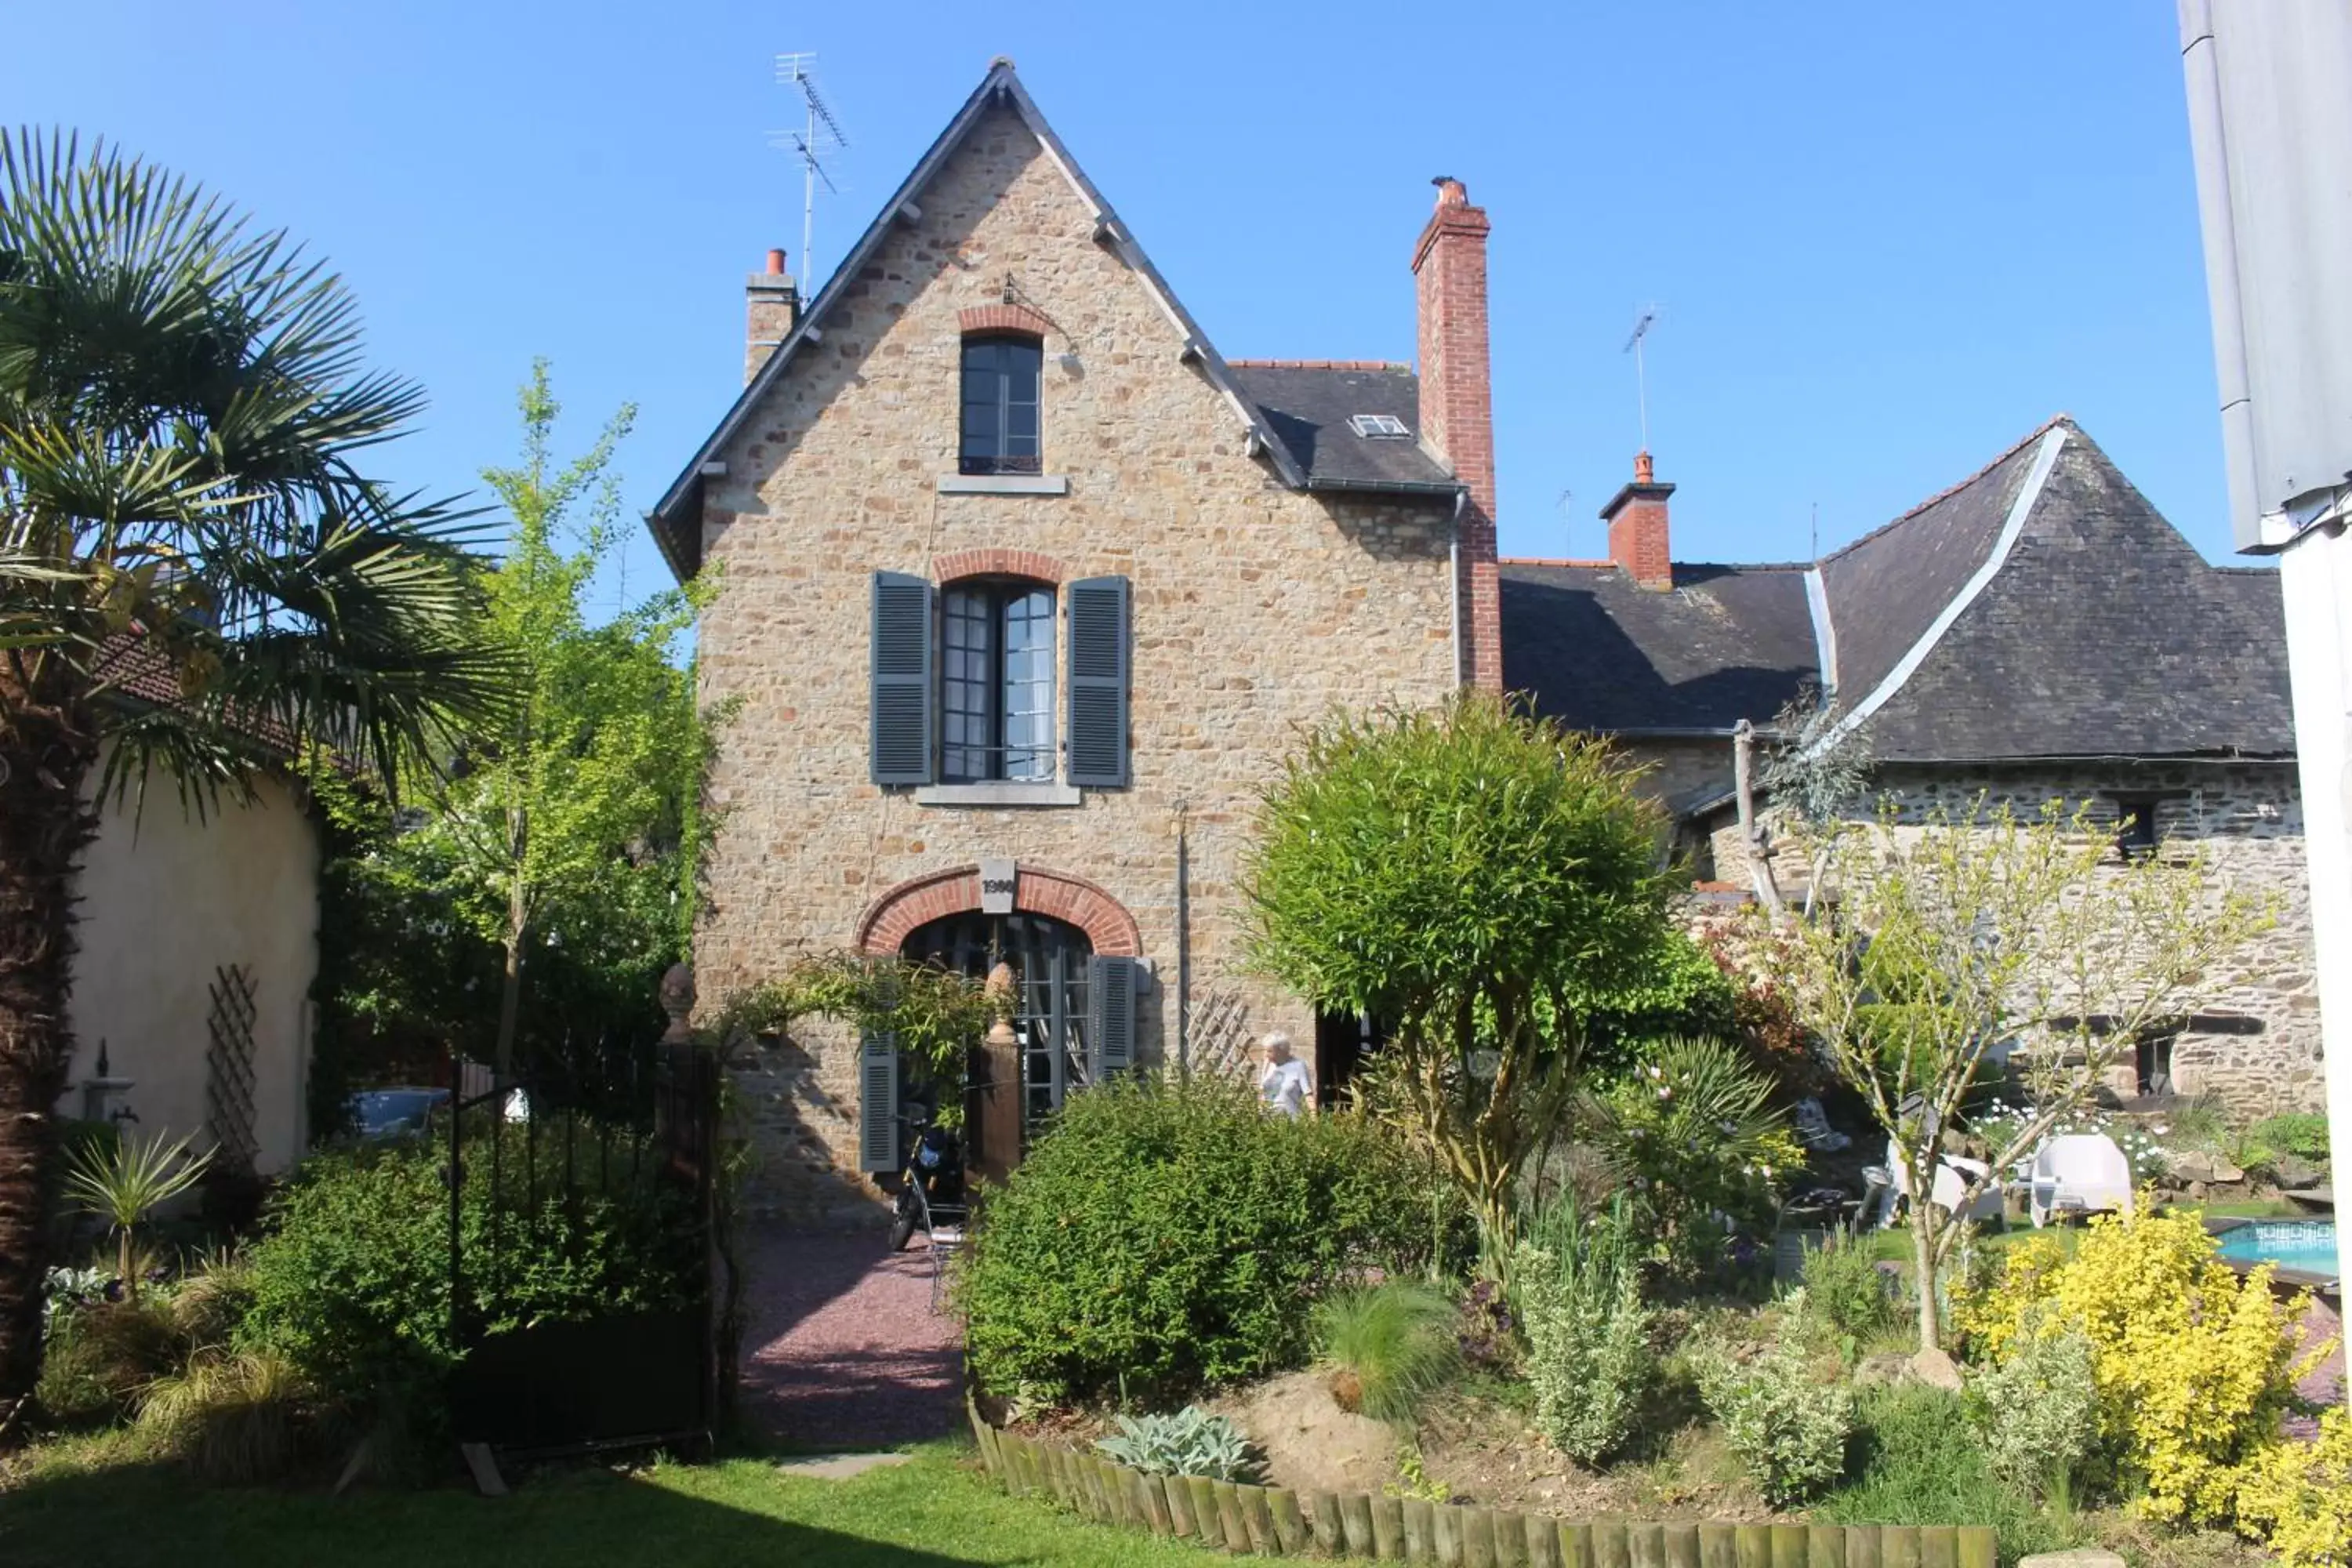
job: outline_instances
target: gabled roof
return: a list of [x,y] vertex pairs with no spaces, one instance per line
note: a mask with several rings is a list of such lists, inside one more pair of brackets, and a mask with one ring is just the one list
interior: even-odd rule
[[1580,730],[1626,734],[1725,732],[1744,718],[1762,725],[1817,679],[1815,638],[1802,565],[1676,564],[1672,591],[1647,590],[1613,564],[1503,561],[1499,574],[1504,686],[1532,694],[1538,711]]
[[1534,692],[1539,709],[1578,727],[1628,734],[1721,731],[1743,718],[1760,723],[1814,679],[1842,712],[1832,737],[1860,729],[1879,761],[1946,763],[2103,758],[2291,758],[2294,745],[2283,647],[2283,611],[2274,571],[2210,567],[2071,420],[2059,416],[1964,481],[1822,560],[1813,569],[1676,564],[1671,592],[1643,590],[1610,564],[1502,564],[1502,625],[1506,686]]
[[1002,107],[1016,114],[1094,213],[1097,240],[1112,247],[1150,290],[1183,336],[1186,354],[1229,402],[1250,434],[1252,450],[1264,453],[1284,483],[1295,489],[1309,488],[1308,473],[1255,402],[1243,393],[1237,380],[1102,195],[1078,166],[1019,80],[1012,61],[1000,57],[965,103],[888,200],[793,326],[652,510],[647,520],[667,563],[682,580],[699,567],[702,469],[719,454],[810,340],[820,336],[826,316],[883,246],[902,211],[913,205],[989,112]]
[[[2283,610],[2275,571],[2211,567],[2072,421],[2060,417],[1964,486],[1841,553],[1908,558],[1910,569],[1849,570],[1842,587],[1836,562],[1824,563],[1838,638],[1842,699],[1867,733],[1874,756],[1888,762],[2116,757],[2293,757],[2294,739],[2284,659]],[[1925,626],[1872,685],[1864,685],[1848,665],[1849,630],[1882,615],[1897,625]],[[1946,549],[1977,563],[1956,591]]]
[[[1370,489],[1450,493],[1460,488],[1449,467],[1423,444],[1419,425],[1418,378],[1410,366],[1372,362],[1287,362],[1238,359],[1227,363],[1239,387],[1306,475],[1309,489]],[[1406,437],[1365,437],[1351,422],[1359,415],[1387,415],[1402,423]]]

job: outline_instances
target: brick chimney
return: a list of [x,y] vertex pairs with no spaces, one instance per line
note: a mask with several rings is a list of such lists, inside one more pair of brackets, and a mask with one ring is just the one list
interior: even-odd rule
[[750,274],[747,282],[747,338],[744,379],[748,385],[791,330],[798,314],[799,301],[793,279],[786,272],[786,254],[781,247],[769,249],[764,271]]
[[1462,681],[1488,690],[1501,691],[1502,680],[1486,274],[1488,219],[1485,210],[1469,205],[1462,181],[1438,177],[1436,205],[1416,245],[1412,264],[1416,282],[1421,436],[1450,462],[1469,493],[1461,514],[1457,607],[1463,632]]
[[1609,557],[1642,588],[1665,592],[1673,587],[1667,500],[1675,488],[1673,484],[1655,482],[1652,457],[1644,450],[1635,455],[1633,481],[1622,487],[1599,513],[1608,526]]

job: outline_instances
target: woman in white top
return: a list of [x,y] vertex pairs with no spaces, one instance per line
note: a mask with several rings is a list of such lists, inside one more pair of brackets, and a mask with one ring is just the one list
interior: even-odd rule
[[1262,1102],[1267,1110],[1295,1118],[1300,1115],[1309,1098],[1311,1082],[1307,1068],[1292,1056],[1290,1040],[1286,1034],[1276,1032],[1267,1034],[1263,1042],[1266,1062],[1258,1086]]

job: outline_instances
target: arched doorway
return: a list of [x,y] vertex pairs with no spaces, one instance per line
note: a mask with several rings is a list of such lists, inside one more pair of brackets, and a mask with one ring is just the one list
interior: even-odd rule
[[1016,1010],[1013,1021],[1018,1045],[1020,1077],[1017,1100],[1021,1123],[1033,1124],[1057,1109],[1068,1093],[1092,1080],[1096,1073],[1087,1039],[1088,968],[1095,949],[1086,931],[1068,921],[1028,910],[998,915],[965,911],[933,920],[912,930],[902,942],[899,953],[909,962],[934,963],[981,979],[1001,960],[1011,963],[1016,981]]

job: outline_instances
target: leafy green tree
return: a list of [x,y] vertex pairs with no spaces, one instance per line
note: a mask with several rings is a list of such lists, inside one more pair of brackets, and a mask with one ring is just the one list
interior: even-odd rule
[[1433,1149],[1495,1238],[1513,1235],[1512,1186],[1523,1158],[1542,1145],[1566,1112],[1594,1002],[1661,970],[1670,935],[1663,817],[1606,744],[1472,693],[1437,710],[1335,717],[1314,733],[1265,797],[1245,879],[1256,964],[1326,1010],[1370,1013],[1393,1024],[1375,1079],[1384,1101]]
[[[659,592],[594,624],[588,600],[599,571],[625,538],[612,455],[635,417],[625,406],[583,453],[564,462],[553,455],[559,408],[542,360],[519,394],[524,437],[519,463],[484,471],[511,525],[505,555],[485,581],[489,622],[520,665],[521,699],[495,724],[467,732],[421,822],[376,831],[351,891],[378,918],[395,926],[407,953],[430,956],[446,949],[469,980],[480,977],[467,939],[499,953],[490,1053],[501,1074],[513,1067],[527,972],[545,962],[578,977],[604,977],[604,999],[646,1008],[661,968],[686,954],[693,921],[692,869],[700,841],[699,797],[713,728],[697,704],[692,672],[679,662],[698,600],[685,590]],[[351,996],[353,1007],[398,1007],[398,1000],[381,993]],[[416,975],[378,969],[388,988]]]
[[184,807],[201,811],[242,788],[270,754],[329,749],[390,778],[506,701],[510,670],[482,627],[472,525],[445,506],[394,493],[361,466],[424,405],[414,384],[363,368],[356,308],[339,278],[190,183],[105,148],[23,131],[0,142],[0,1440],[37,1378],[49,1236],[42,1219],[59,1172],[57,1101],[67,1084],[75,868],[97,828],[101,798],[141,793],[155,768],[176,781]]
[[[2198,994],[2227,983],[2225,965],[2273,916],[2267,901],[2217,880],[2204,855],[2182,849],[2125,860],[2086,808],[2053,799],[2030,816],[1980,799],[1970,810],[1906,820],[1890,801],[1870,823],[1818,825],[1806,848],[1833,892],[1792,927],[1786,951],[1800,1009],[1843,1079],[1892,1132],[1891,1154],[1910,1194],[1920,1349],[1938,1349],[1942,1328],[1937,1274],[1965,1232],[1962,1218],[1977,1197],[2090,1100],[2108,1071],[2144,1037],[2192,1010]],[[1980,1078],[2011,1054],[2034,1101],[2030,1114],[2003,1125],[1984,1173],[1971,1178],[1953,1208],[1930,1202],[1942,1138]]]

